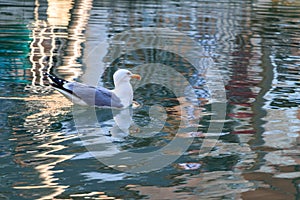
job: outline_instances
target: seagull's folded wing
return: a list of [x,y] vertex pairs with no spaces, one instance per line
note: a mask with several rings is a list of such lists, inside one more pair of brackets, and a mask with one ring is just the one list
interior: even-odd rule
[[84,102],[88,105],[92,106],[105,107],[111,107],[122,108],[123,106],[121,103],[120,99],[111,91],[103,87],[96,87],[90,86],[75,82],[69,82],[65,84],[64,83],[63,87],[68,90],[72,91],[73,99],[74,101],[74,97],[78,98]]

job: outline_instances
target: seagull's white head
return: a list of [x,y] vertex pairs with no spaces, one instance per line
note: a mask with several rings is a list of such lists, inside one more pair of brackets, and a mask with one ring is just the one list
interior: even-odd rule
[[121,105],[122,103],[123,107],[127,107],[131,105],[133,100],[133,90],[130,81],[132,78],[136,79],[141,80],[141,76],[137,74],[134,74],[128,70],[124,69],[120,69],[116,71],[113,76],[115,87],[115,88],[113,91],[117,97],[121,100]]
[[120,69],[116,71],[113,76],[114,81],[115,85],[119,85],[120,84],[123,82],[128,82],[133,78],[140,80],[141,80],[141,76],[137,74],[134,74],[128,70],[124,69]]

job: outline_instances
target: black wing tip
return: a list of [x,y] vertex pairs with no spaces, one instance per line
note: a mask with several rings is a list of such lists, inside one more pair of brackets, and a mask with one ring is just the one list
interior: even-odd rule
[[69,82],[63,79],[61,79],[55,76],[50,74],[51,73],[43,72],[43,75],[49,79],[50,81],[50,85],[55,88],[58,89],[64,90],[65,91],[71,94],[73,94],[73,91],[68,89],[64,87],[64,84],[69,83]]
[[46,72],[42,72],[44,73],[42,74],[51,80],[51,83],[50,84],[55,87],[61,87],[66,83],[67,83],[69,82],[63,79],[61,79],[57,77]]

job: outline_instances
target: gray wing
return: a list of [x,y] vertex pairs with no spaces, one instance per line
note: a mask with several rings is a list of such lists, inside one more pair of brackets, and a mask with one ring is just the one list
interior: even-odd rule
[[70,82],[65,84],[64,85],[65,88],[72,91],[73,95],[74,95],[82,100],[91,106],[106,107],[114,107],[119,108],[123,107],[120,100],[114,93],[107,89],[103,87],[96,87],[90,86],[75,82]]

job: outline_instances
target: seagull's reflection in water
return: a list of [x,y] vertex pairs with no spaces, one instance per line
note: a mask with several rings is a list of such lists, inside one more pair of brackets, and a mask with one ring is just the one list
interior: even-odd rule
[[74,115],[75,126],[79,134],[81,141],[81,145],[86,147],[89,152],[79,155],[73,159],[82,159],[93,156],[97,158],[108,157],[126,151],[122,147],[129,142],[125,139],[130,133],[130,127],[132,126],[133,122],[132,118],[133,108],[128,108],[119,110],[117,109],[107,109],[88,107],[74,106],[73,117]]
[[132,116],[132,108],[127,108],[125,109],[118,111],[120,112],[113,111],[113,116],[114,124],[112,128],[110,130],[110,134],[113,140],[119,141],[123,141],[130,133],[129,129],[133,123]]

